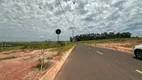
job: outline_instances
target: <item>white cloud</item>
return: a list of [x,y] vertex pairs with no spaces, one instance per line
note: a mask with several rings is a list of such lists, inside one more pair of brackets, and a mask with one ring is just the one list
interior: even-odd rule
[[[141,33],[140,29],[142,26],[142,1],[140,0],[0,0],[0,37],[1,37],[0,41],[5,40],[9,41],[11,40],[16,41],[21,40],[25,41],[32,40],[38,41],[36,40],[48,40],[48,39],[52,40],[56,40],[56,36],[55,31],[58,28],[62,29],[61,40],[68,40],[71,35],[71,30],[69,29],[75,29],[75,34],[88,33],[92,32],[97,33],[97,32],[114,31],[118,32],[119,31],[129,31],[133,33],[133,35],[135,35],[142,36],[142,31]],[[61,9],[59,4],[61,4],[65,12],[65,14],[63,14],[62,9]],[[135,27],[133,29],[135,30],[126,30],[131,26]],[[65,15],[68,19],[70,24],[70,26],[66,20]]]

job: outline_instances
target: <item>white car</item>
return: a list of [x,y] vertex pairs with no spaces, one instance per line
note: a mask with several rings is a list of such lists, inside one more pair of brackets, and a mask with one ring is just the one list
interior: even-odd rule
[[138,45],[136,45],[133,49],[134,55],[137,57],[135,58],[142,59],[142,44]]

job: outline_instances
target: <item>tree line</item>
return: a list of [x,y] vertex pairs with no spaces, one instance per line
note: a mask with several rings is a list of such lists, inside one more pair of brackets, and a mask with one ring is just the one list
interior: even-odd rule
[[96,40],[107,39],[120,38],[131,38],[131,33],[129,32],[124,32],[120,33],[119,31],[118,33],[110,32],[108,33],[106,32],[102,33],[94,33],[86,34],[76,35],[76,36],[72,38],[73,37],[70,37],[70,41],[79,41],[92,40]]

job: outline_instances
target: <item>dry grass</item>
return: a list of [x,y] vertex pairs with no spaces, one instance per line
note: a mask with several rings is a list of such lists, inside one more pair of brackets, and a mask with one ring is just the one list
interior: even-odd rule
[[17,57],[13,56],[7,56],[9,57],[0,58],[0,60],[4,60],[15,59]]

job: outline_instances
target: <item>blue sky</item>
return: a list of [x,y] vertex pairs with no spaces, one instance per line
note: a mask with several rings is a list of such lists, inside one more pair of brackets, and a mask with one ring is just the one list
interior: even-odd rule
[[[75,35],[79,34],[88,33],[94,33],[109,32],[113,31],[114,32],[123,32],[127,31],[131,32],[134,36],[142,36],[142,0],[0,0],[0,41],[31,41],[52,40],[57,40],[57,37],[55,33],[55,30],[59,28],[62,30],[60,37],[61,40],[68,40],[71,35],[72,28],[74,30]],[[63,14],[63,12],[59,4],[61,4],[64,10],[65,14]],[[68,19],[68,23],[67,21],[65,17],[69,18]]]

